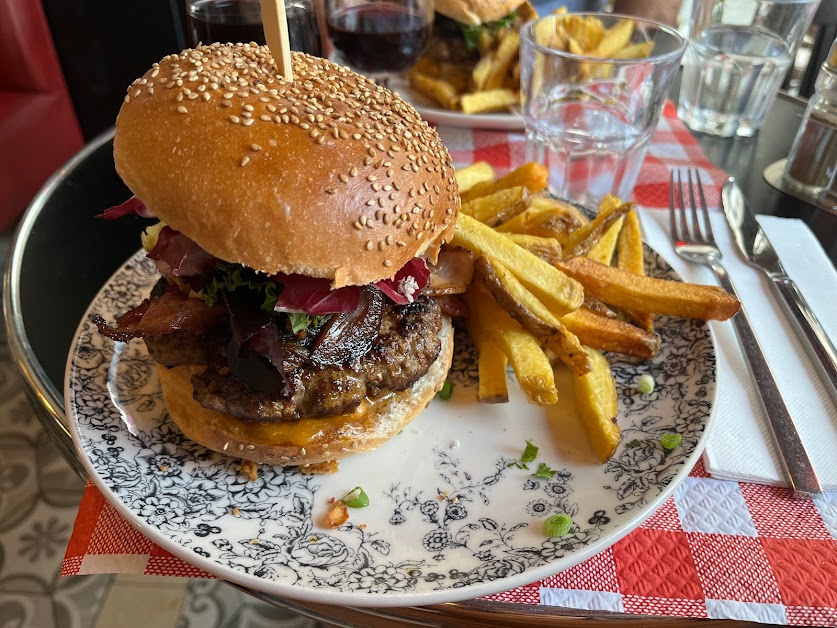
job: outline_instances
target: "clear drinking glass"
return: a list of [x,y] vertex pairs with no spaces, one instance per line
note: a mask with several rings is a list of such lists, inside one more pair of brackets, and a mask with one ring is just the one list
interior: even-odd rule
[[793,61],[797,47],[808,28],[819,0],[694,0],[690,29],[690,42],[685,58],[678,110],[678,115],[691,130],[724,137],[750,137],[759,130]]
[[524,97],[523,114],[527,137],[528,159],[543,163],[549,170],[549,188],[552,193],[595,210],[605,194],[612,193],[624,199],[630,196],[646,152],[648,142],[654,131],[686,45],[685,39],[673,29],[654,22],[623,16],[597,14],[607,30],[624,20],[633,20],[634,26],[628,45],[647,44],[647,56],[642,58],[598,58],[571,54],[563,50],[563,15],[549,16],[529,23],[521,30],[521,85]]

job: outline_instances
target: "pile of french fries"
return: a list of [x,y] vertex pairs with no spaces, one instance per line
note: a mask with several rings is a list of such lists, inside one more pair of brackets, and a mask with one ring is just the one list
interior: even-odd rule
[[563,362],[573,373],[573,387],[579,412],[594,451],[602,463],[612,456],[620,440],[620,429],[615,420],[618,410],[616,387],[602,350],[650,359],[659,351],[659,338],[653,331],[654,314],[705,319],[726,320],[741,308],[737,300],[717,287],[684,283],[645,276],[640,225],[633,205],[607,195],[594,219],[589,220],[577,208],[544,195],[548,170],[531,162],[498,179],[490,165],[482,162],[456,171],[463,203],[452,244],[473,252],[475,276],[465,295],[470,313],[467,321],[468,331],[479,352],[479,400],[491,403],[508,402],[506,368],[509,363],[522,390],[531,404],[548,405],[558,402],[553,366]]
[[446,109],[462,111],[467,114],[507,111],[520,104],[520,29],[523,24],[538,17],[537,11],[528,1],[517,9],[512,25],[507,28],[481,30],[476,43],[479,55],[477,59],[457,63],[437,62],[428,54],[422,57],[408,75],[413,88]]
[[[520,69],[520,29],[523,24],[538,17],[536,10],[527,1],[518,9],[513,25],[493,33],[488,30],[481,31],[478,42],[479,58],[471,61],[458,63],[442,63],[434,61],[429,55],[423,56],[409,74],[411,87],[444,108],[470,114],[513,110],[521,104]],[[584,56],[602,58],[641,58],[649,55],[653,47],[653,41],[630,44],[634,29],[634,21],[629,19],[621,20],[610,28],[605,28],[601,20],[594,16],[584,17],[567,13],[564,8],[556,12],[564,17],[552,25],[543,22],[542,27],[549,27],[549,32],[540,34],[538,39],[556,49]],[[583,66],[592,75],[592,66]]]

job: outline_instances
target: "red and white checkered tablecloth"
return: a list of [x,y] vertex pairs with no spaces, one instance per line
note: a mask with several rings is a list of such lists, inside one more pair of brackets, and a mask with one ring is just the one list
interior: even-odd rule
[[[827,494],[813,501],[792,499],[787,489],[711,479],[700,462],[658,512],[623,540],[590,559],[558,575],[487,598],[504,602],[536,604],[652,615],[745,620],[767,623],[812,626],[837,625],[837,494]],[[63,564],[62,575],[123,572],[198,577],[213,577],[160,549],[126,522],[91,483],[87,486]],[[699,167],[710,206],[718,207],[724,173],[711,166],[696,141],[676,117],[675,109],[669,102],[653,138],[633,194],[641,208],[667,208],[670,167]],[[485,160],[502,172],[525,163],[525,141],[521,134],[444,127],[439,130],[457,165]]]

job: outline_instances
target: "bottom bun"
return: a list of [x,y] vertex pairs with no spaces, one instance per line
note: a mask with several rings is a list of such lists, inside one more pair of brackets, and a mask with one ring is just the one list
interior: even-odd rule
[[422,411],[444,384],[451,363],[453,350],[453,330],[448,318],[443,316],[443,324],[439,336],[442,342],[440,354],[426,374],[406,390],[385,395],[375,400],[363,403],[356,411],[343,415],[321,418],[310,418],[274,423],[256,423],[207,409],[194,400],[191,379],[194,367],[182,366],[169,369],[157,364],[157,369],[165,402],[172,419],[188,438],[210,449],[235,457],[261,463],[304,466],[322,465],[323,470],[337,466],[327,464],[354,454],[375,449],[398,433]]

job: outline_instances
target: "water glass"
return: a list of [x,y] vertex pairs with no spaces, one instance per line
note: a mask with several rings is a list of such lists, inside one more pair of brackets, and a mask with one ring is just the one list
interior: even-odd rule
[[529,23],[521,30],[521,85],[524,99],[523,114],[527,137],[528,159],[545,164],[549,170],[549,189],[553,194],[595,210],[604,196],[609,192],[627,200],[631,193],[686,45],[685,40],[675,30],[657,23],[623,16],[596,14],[607,30],[624,20],[634,20],[634,26],[628,45],[645,44],[647,56],[640,58],[601,58],[571,54],[563,49],[563,15],[549,16]]
[[690,25],[690,42],[685,58],[678,110],[679,116],[691,130],[723,137],[750,137],[759,130],[793,61],[796,50],[817,8],[818,0],[695,0]]

